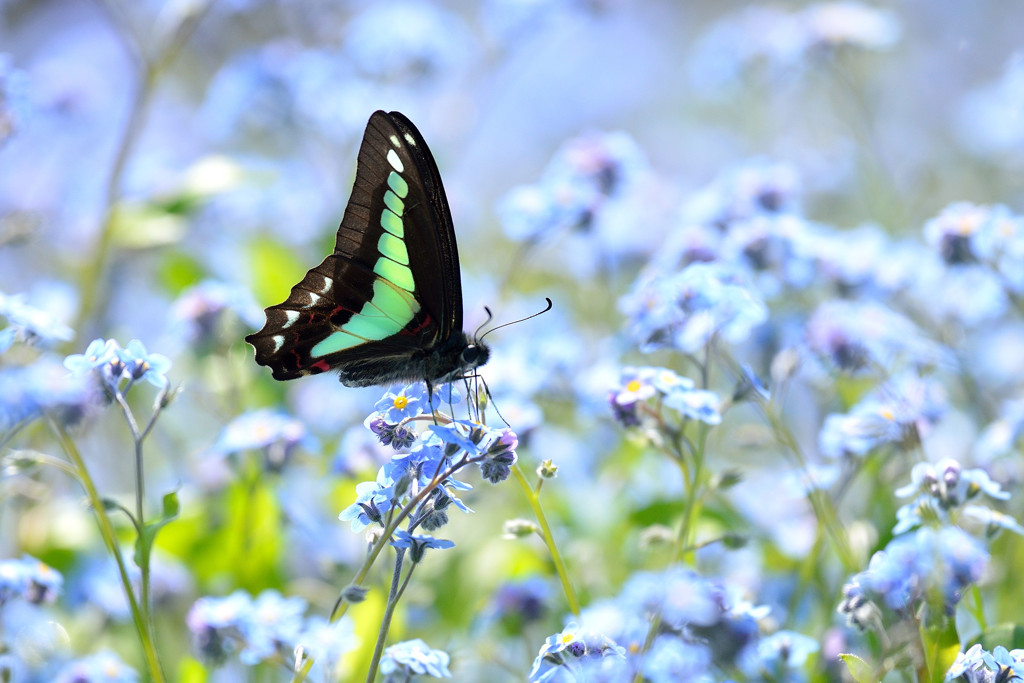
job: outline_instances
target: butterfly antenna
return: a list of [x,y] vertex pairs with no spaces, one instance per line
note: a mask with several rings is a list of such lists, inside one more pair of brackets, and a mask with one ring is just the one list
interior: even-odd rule
[[493,315],[489,307],[485,306],[484,309],[487,314],[487,318],[480,324],[473,334],[473,338],[477,340],[480,330],[488,324],[493,319]]
[[536,317],[545,313],[552,309],[553,303],[551,299],[547,297],[545,297],[547,304],[545,308],[535,313],[520,319],[512,321],[502,324],[490,329],[477,339],[481,342],[485,336],[497,330],[511,325],[520,323]]

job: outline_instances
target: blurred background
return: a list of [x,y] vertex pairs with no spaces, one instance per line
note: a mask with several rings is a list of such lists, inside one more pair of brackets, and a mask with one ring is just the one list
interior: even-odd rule
[[[642,355],[627,330],[630,304],[621,304],[642,270],[690,262],[701,249],[720,250],[692,229],[767,211],[827,230],[844,272],[880,273],[905,238],[921,242],[922,225],[956,200],[1021,208],[1024,188],[1024,5],[1002,2],[749,3],[654,0],[487,0],[476,2],[285,0],[0,0],[0,286],[9,326],[17,303],[43,313],[0,358],[0,372],[59,361],[96,337],[138,340],[174,361],[167,377],[184,391],[164,412],[147,446],[149,498],[179,488],[183,515],[160,536],[167,577],[159,628],[171,673],[190,651],[183,616],[196,596],[272,588],[308,599],[312,611],[325,615],[361,556],[364,539],[335,518],[386,457],[361,424],[382,392],[343,388],[329,375],[276,384],[241,339],[262,325],[262,307],[283,301],[292,285],[331,250],[353,177],[357,150],[368,116],[377,109],[402,111],[418,125],[439,164],[460,242],[467,330],[484,322],[487,305],[499,324],[535,312],[553,298],[552,312],[494,334],[486,376],[499,408],[524,443],[519,455],[527,472],[548,457],[560,466],[549,501],[583,598],[613,594],[631,570],[658,564],[641,545],[640,528],[673,520],[678,510],[676,474],[614,425],[606,403],[622,364],[673,364],[669,353]],[[500,538],[503,520],[530,515],[517,489],[474,481],[473,516],[454,515],[443,535],[457,544],[422,567],[395,628],[396,638],[435,634],[431,646],[450,649],[466,681],[497,660],[519,681],[544,638],[560,627],[564,607],[550,583],[542,617],[474,645],[480,633],[493,634],[506,583],[551,577],[541,546]],[[71,650],[88,651],[90,634],[139,666],[114,580],[76,486],[49,471],[5,480],[0,517],[0,556],[36,555],[65,573]],[[754,511],[741,500],[722,505],[722,526],[746,516],[765,536],[740,583],[756,593],[810,547],[813,523],[798,492]],[[754,277],[781,323],[738,352],[762,377],[793,334],[801,304],[842,288],[805,276],[796,305],[782,296],[802,275],[765,269]],[[103,491],[131,499],[130,443],[115,413],[91,409],[75,433]],[[953,421],[947,451],[963,450],[1019,384],[997,379],[1019,369],[1019,325],[1015,321],[988,376],[996,391],[985,408]],[[785,469],[741,413],[713,446],[754,483],[782,477]],[[822,416],[838,405],[806,398],[791,408],[794,430],[814,453]],[[834,593],[823,590],[821,607],[804,615],[809,632],[821,634],[832,620]],[[352,614],[364,643],[371,642],[381,604],[372,600]],[[42,425],[19,434],[17,448],[55,450]],[[9,428],[19,399],[9,375],[5,391]],[[709,567],[742,575],[736,560],[710,557]],[[260,519],[239,517],[244,497],[259,501]],[[975,289],[941,292],[970,308]],[[138,389],[132,405],[146,415],[153,397]],[[896,504],[867,512],[854,504],[853,516],[892,515]]]

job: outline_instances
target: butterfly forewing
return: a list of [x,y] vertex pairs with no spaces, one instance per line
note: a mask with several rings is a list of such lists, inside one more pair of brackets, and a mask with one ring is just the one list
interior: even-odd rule
[[293,287],[287,301],[267,309],[267,325],[245,339],[256,348],[256,362],[272,368],[275,379],[289,379],[337,368],[345,384],[364,385],[424,377],[423,354],[462,333],[461,285],[454,231],[440,176],[428,148],[415,127],[402,114],[378,111],[371,116],[360,147],[353,190],[338,232],[335,251]]

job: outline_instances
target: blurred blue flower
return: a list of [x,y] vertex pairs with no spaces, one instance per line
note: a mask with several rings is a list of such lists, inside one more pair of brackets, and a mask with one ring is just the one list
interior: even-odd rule
[[414,675],[428,675],[435,678],[451,678],[451,674],[448,668],[450,657],[446,652],[430,648],[421,638],[397,643],[385,649],[380,664],[380,669],[386,683],[397,683],[407,681]]
[[612,405],[622,409],[632,408],[637,402],[646,400],[656,395],[657,391],[653,382],[658,369],[650,367],[638,367],[627,366],[622,368],[619,387],[612,390],[610,398]]
[[274,661],[279,657],[289,660],[304,626],[303,615],[307,607],[306,601],[299,597],[284,597],[275,590],[266,590],[259,594],[244,615],[236,624],[242,635],[245,645],[238,655],[242,664],[253,665],[263,661]]
[[643,659],[643,669],[646,679],[654,683],[673,683],[678,681],[711,682],[711,651],[701,644],[687,642],[677,637],[669,635],[657,636]]
[[219,664],[237,652],[242,663],[252,665],[265,661],[290,660],[304,625],[302,617],[307,605],[302,598],[284,598],[275,590],[263,591],[255,600],[245,591],[239,590],[226,597],[202,597],[194,603],[188,614],[186,621],[191,632],[197,653],[203,661]]
[[[78,562],[67,578],[67,601],[70,608],[81,609],[87,605],[97,607],[106,618],[113,621],[128,622],[132,616],[117,564],[110,557],[84,557]],[[155,552],[150,560],[150,593],[152,602],[156,607],[172,604],[181,597],[192,593],[193,579],[190,571],[178,561],[162,553]],[[135,591],[140,590],[141,572],[133,561],[127,560],[126,569]]]
[[26,555],[19,559],[0,560],[0,607],[9,600],[20,599],[34,604],[53,603],[63,587],[63,576],[58,572],[44,563],[30,556]]
[[720,412],[721,399],[716,393],[704,390],[686,389],[678,389],[666,394],[663,404],[678,411],[686,417],[712,425],[720,424],[722,419]]
[[981,260],[977,244],[978,235],[989,220],[990,208],[966,202],[957,202],[946,207],[936,217],[926,221],[923,230],[926,243],[936,251],[947,265],[960,265],[977,262]]
[[954,131],[966,148],[980,155],[998,158],[1005,154],[1013,155],[1018,152],[1024,142],[1024,122],[1020,115],[1024,102],[1024,57],[1014,53],[1007,61],[1002,74],[998,78],[967,93],[955,109],[953,119]]
[[212,448],[213,452],[224,456],[251,450],[259,450],[264,456],[266,465],[273,471],[278,471],[286,465],[295,449],[300,446],[308,450],[315,450],[318,444],[316,438],[312,436],[302,422],[281,412],[269,409],[260,409],[243,414],[231,420],[224,428]]
[[984,650],[979,642],[966,651],[958,653],[957,657],[946,674],[944,681],[966,681],[966,683],[1007,683],[1021,677],[1016,672],[1024,670],[1024,650],[1020,649],[1008,650],[1001,645],[997,646],[990,652]]
[[844,588],[845,598],[838,608],[839,612],[846,615],[853,625],[863,628],[868,625],[858,619],[865,600],[903,614],[911,614],[925,604],[936,606],[941,610],[932,617],[950,616],[966,588],[981,579],[991,557],[981,544],[956,526],[937,529],[922,527],[913,532],[896,537],[882,550],[873,555],[866,570],[854,576]]
[[804,665],[809,657],[821,649],[818,641],[806,635],[792,631],[782,630],[761,638],[756,647],[749,650],[750,656],[742,665],[743,669],[752,675],[762,674],[766,680],[792,681],[795,683],[804,679],[798,672]]
[[674,274],[649,274],[637,280],[632,292],[620,300],[620,308],[630,320],[630,334],[645,352],[667,347],[694,354],[720,336],[730,343],[740,343],[748,337],[752,329],[765,321],[768,316],[767,308],[759,296],[745,285],[737,272],[720,264],[695,263]]
[[[602,634],[592,630],[582,628],[575,623],[570,623],[560,632],[548,637],[540,649],[527,680],[531,683],[566,683],[581,679],[582,670],[586,663],[606,658],[619,658],[625,661],[625,650],[613,641]],[[581,680],[602,680],[598,678],[586,677]]]
[[799,75],[809,58],[819,54],[826,56],[839,49],[885,50],[901,39],[902,27],[895,13],[850,0],[833,2],[821,2],[790,12],[768,5],[749,6],[718,21],[698,40],[689,69],[693,83],[703,92],[711,94],[725,86],[739,85],[738,81],[758,68],[766,73],[768,81]]
[[0,148],[2,148],[7,139],[16,133],[30,114],[29,91],[30,84],[27,74],[14,66],[12,57],[8,54],[0,53]]
[[214,280],[206,280],[185,290],[175,299],[171,309],[171,318],[180,329],[182,336],[190,345],[208,346],[220,340],[222,334],[226,331],[223,327],[226,313],[232,313],[248,327],[259,328],[263,321],[262,311],[255,302],[249,290],[241,286]]
[[506,582],[497,588],[491,598],[485,614],[487,619],[497,620],[505,626],[505,630],[510,633],[521,633],[525,625],[538,621],[548,612],[551,590],[547,581],[537,576],[519,580]]
[[221,598],[209,596],[199,598],[193,605],[186,616],[186,623],[192,635],[194,649],[202,661],[219,665],[244,646],[241,624],[247,619],[252,607],[251,595],[242,590],[238,590],[230,595]]
[[820,304],[806,324],[806,345],[811,352],[839,371],[852,373],[889,374],[902,367],[920,368],[938,365],[952,365],[952,356],[945,347],[927,338],[912,321],[879,303],[842,300],[834,300]]
[[802,187],[799,172],[792,164],[761,159],[750,159],[737,164],[720,173],[712,182],[691,196],[683,206],[682,217],[684,223],[711,227],[727,233],[735,224],[759,217],[767,217],[786,214],[795,218],[800,209]]
[[344,53],[363,75],[385,82],[404,82],[407,86],[420,87],[439,80],[457,78],[475,61],[478,48],[475,38],[460,16],[436,5],[418,0],[400,0],[390,3],[372,4],[351,19],[344,38]]
[[114,652],[102,651],[95,654],[71,662],[62,667],[56,677],[52,679],[52,683],[136,683],[139,679],[137,672],[125,664]]
[[355,74],[350,60],[339,52],[304,47],[296,43],[282,41],[270,43],[236,54],[219,70],[210,83],[203,109],[206,128],[215,139],[250,139],[258,150],[271,146],[282,153],[300,142],[304,131],[313,128],[329,139],[343,139],[357,131],[371,106],[368,93],[360,93],[365,86]]
[[307,655],[314,659],[314,664],[309,673],[309,680],[340,680],[343,674],[342,665],[344,656],[357,647],[358,642],[352,621],[345,617],[333,623],[322,617],[314,615],[307,619],[297,639],[297,643]]
[[0,293],[0,316],[6,319],[7,327],[0,331],[0,353],[7,351],[14,342],[50,347],[58,342],[71,340],[75,334],[72,329],[58,320],[51,314],[27,304],[22,296]]
[[929,267],[926,263],[916,271],[908,292],[922,309],[937,325],[946,326],[953,325],[972,328],[997,319],[1007,311],[1009,304],[1006,288],[1000,275],[987,266],[975,264],[953,266]]
[[[100,370],[106,365],[117,361],[117,351],[120,347],[115,340],[105,340],[100,337],[91,341],[83,354],[73,354],[66,357],[63,365],[75,376],[83,376],[95,370]],[[120,368],[115,377],[120,378]]]
[[65,368],[54,359],[44,357],[29,365],[20,367],[0,368],[0,431],[10,430],[20,423],[31,421],[45,414],[51,415],[66,425],[78,424],[94,409],[100,405],[101,399],[98,389],[89,377],[69,376]]
[[896,377],[865,396],[847,414],[832,414],[827,417],[819,435],[819,448],[826,457],[860,456],[888,444],[903,448],[913,448],[947,410],[945,392],[935,380],[908,373]]
[[1008,500],[1010,495],[982,469],[976,468],[964,470],[956,460],[947,459],[937,464],[917,463],[912,470],[910,483],[896,490],[895,495],[902,498],[914,496],[912,501],[902,506],[897,512],[898,523],[893,530],[893,534],[899,534],[924,523],[922,516],[926,513],[928,520],[945,524],[956,522],[956,517],[950,517],[961,510],[967,515],[967,507],[973,509],[968,515],[980,520],[984,517],[986,522],[990,521],[1003,528],[1016,529],[1009,519],[993,511],[987,516],[981,511],[989,509],[979,505],[966,506],[968,502],[974,500],[981,494],[996,500]]

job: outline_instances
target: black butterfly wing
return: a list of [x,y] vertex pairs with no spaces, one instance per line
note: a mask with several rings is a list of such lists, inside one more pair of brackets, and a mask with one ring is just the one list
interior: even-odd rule
[[267,324],[245,339],[256,348],[256,362],[271,367],[275,379],[285,380],[338,368],[343,383],[358,386],[428,378],[428,352],[462,331],[461,281],[454,229],[439,172],[426,143],[413,124],[400,113],[377,111],[371,116],[360,147],[353,190],[338,231],[335,251],[294,286],[285,302],[266,309]]

